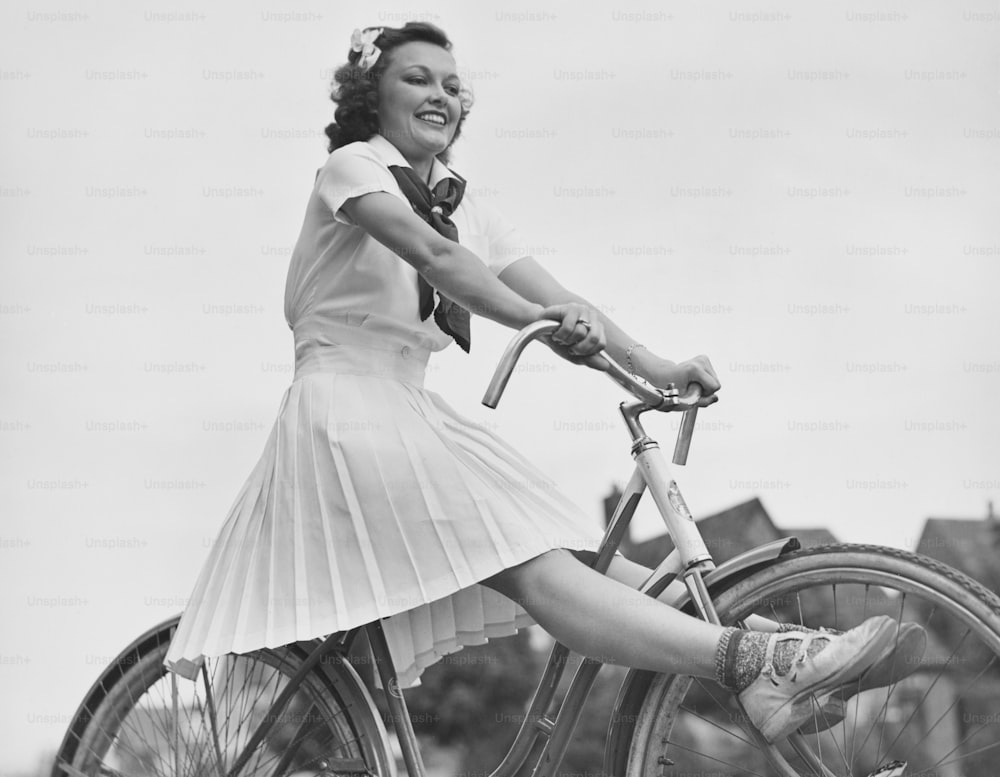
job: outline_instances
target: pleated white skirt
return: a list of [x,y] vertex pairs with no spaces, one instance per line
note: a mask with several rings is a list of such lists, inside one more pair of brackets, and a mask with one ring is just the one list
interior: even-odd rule
[[165,657],[168,669],[193,680],[205,656],[246,652],[319,637],[381,619],[401,686],[411,686],[426,667],[461,647],[512,633],[535,622],[519,605],[477,582],[555,548],[596,550],[604,532],[530,463],[492,432],[458,415],[440,396],[422,387],[428,351],[409,347],[394,350],[309,344],[298,352],[295,378],[285,394],[261,457],[236,499],[209,554]]

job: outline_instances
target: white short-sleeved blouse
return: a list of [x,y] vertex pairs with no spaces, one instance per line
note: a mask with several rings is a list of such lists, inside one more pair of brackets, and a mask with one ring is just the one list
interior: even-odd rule
[[[387,166],[391,165],[410,166],[396,147],[379,134],[367,141],[352,143],[332,151],[325,165],[318,171],[300,235],[292,254],[286,285],[284,309],[287,322],[295,333],[296,341],[337,336],[354,338],[354,344],[397,349],[402,345],[438,351],[453,342],[432,320],[419,320],[418,274],[414,268],[355,224],[341,208],[347,200],[372,192],[387,192],[409,203]],[[459,243],[478,256],[495,274],[529,253],[518,231],[491,206],[467,190],[452,219],[458,229]],[[430,186],[453,173],[436,158],[431,169]]]

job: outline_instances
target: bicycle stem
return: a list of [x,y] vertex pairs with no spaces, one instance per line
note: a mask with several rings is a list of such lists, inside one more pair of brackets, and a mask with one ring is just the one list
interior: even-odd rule
[[620,410],[632,438],[632,455],[662,516],[669,534],[677,549],[682,563],[682,569],[687,570],[702,562],[711,562],[712,558],[696,526],[657,442],[647,435],[639,420],[639,415],[649,409],[645,404],[641,403],[621,403]]

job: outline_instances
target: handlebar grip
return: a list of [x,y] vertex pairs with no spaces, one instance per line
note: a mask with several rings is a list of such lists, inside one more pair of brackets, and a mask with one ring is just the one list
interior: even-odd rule
[[496,408],[509,380],[511,376],[511,372],[506,372],[502,373],[497,371],[494,375],[489,384],[482,400],[482,404],[492,409]]
[[698,407],[696,406],[683,413],[682,419],[672,459],[673,463],[682,466],[686,464],[690,445],[697,417]]

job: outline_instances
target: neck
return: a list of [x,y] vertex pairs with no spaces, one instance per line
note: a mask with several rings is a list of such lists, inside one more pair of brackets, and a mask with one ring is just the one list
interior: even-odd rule
[[431,172],[433,165],[433,157],[412,157],[403,153],[405,159],[425,183],[429,182]]
[[[409,152],[400,148],[395,144],[393,144],[411,167],[421,178],[425,183],[429,181],[430,175],[435,158],[433,154]],[[392,141],[384,135],[381,135],[391,143]]]

